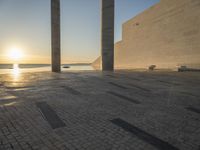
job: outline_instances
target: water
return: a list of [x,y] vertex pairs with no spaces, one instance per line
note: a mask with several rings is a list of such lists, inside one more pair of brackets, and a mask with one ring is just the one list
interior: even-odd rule
[[[50,65],[46,64],[19,64],[19,66],[18,64],[19,68],[23,69],[30,68],[35,68],[46,67],[50,67]],[[13,69],[13,68],[15,64],[0,64],[0,69]]]
[[[47,71],[51,71],[51,65],[47,64],[0,64],[0,74],[14,73],[19,72],[36,72]],[[64,71],[81,70],[93,70],[93,67],[89,64],[63,64],[61,68],[63,72]],[[63,66],[69,66],[69,68],[63,68]]]

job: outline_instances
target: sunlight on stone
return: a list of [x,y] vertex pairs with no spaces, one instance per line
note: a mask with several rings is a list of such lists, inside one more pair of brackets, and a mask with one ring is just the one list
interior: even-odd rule
[[10,103],[4,104],[4,106],[11,106],[15,104],[16,104],[16,102],[12,102]]
[[18,88],[16,89],[11,90],[13,91],[25,91],[31,89],[29,88]]
[[0,99],[1,100],[5,100],[16,99],[16,96],[5,96],[1,98]]

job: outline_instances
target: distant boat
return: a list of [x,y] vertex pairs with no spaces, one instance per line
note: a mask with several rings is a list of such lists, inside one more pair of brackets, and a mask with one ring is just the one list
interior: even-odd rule
[[70,66],[66,65],[64,65],[63,68],[70,68]]

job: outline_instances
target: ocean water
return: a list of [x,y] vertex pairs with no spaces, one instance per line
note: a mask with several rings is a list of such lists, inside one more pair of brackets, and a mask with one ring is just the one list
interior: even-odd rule
[[[38,72],[47,71],[51,71],[51,65],[47,64],[0,64],[0,74],[5,74],[12,73],[17,71],[18,72]],[[92,66],[89,64],[64,64],[61,66],[61,70],[64,71],[83,70],[94,70]],[[69,68],[63,68],[63,66],[69,66]]]

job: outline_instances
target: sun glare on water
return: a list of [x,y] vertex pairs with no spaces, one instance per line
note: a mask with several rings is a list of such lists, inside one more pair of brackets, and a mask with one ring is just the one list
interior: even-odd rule
[[12,72],[14,76],[14,79],[17,80],[19,76],[20,72],[19,65],[17,64],[13,64],[13,68]]

